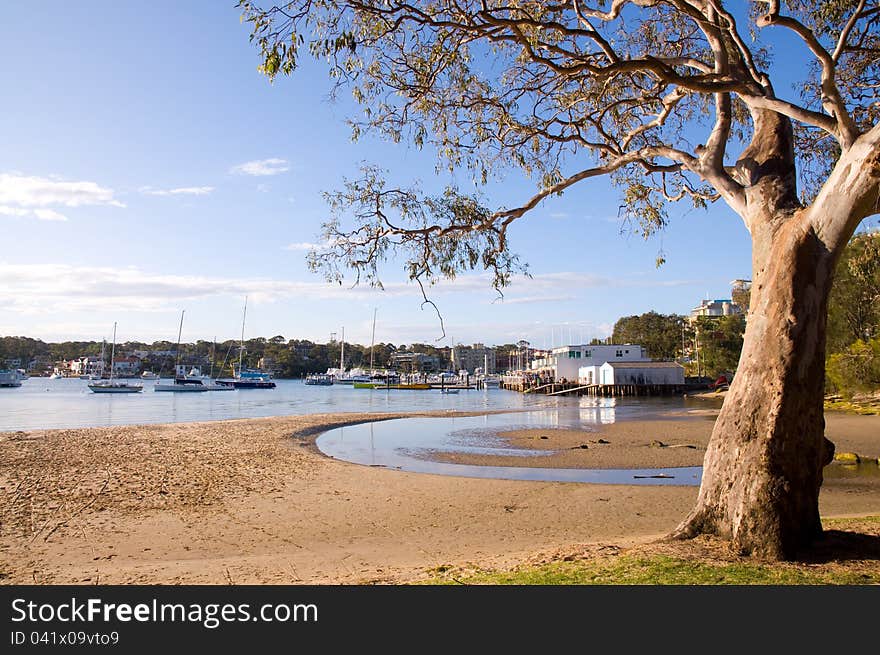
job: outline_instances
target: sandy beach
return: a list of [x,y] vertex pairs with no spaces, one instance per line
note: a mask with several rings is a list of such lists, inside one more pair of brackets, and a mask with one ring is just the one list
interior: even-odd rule
[[[51,584],[211,583],[215,584],[407,582],[419,579],[444,566],[506,566],[561,549],[623,547],[657,538],[674,528],[692,506],[696,487],[642,487],[474,479],[411,473],[352,464],[328,458],[318,451],[313,440],[323,430],[350,423],[404,415],[330,414],[201,423],[0,433],[0,582]],[[680,416],[660,421],[619,422],[590,432],[575,430],[530,430],[502,434],[513,445],[549,451],[527,460],[534,466],[621,467],[700,465],[712,425],[711,417]],[[880,478],[829,479],[820,497],[822,516],[880,514]],[[828,415],[826,432],[839,449],[880,457],[880,416]],[[522,458],[469,457],[437,452],[438,460],[524,465]]]

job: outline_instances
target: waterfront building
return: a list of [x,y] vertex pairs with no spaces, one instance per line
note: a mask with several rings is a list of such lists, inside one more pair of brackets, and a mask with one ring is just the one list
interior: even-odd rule
[[457,345],[453,347],[451,356],[453,371],[459,371],[464,370],[471,374],[475,373],[478,368],[485,375],[491,375],[496,373],[496,354],[494,348],[488,347],[481,343],[476,343],[471,346]]
[[685,385],[684,369],[681,364],[674,362],[634,361],[616,361],[603,363],[599,368],[598,383],[605,385]]
[[[553,348],[548,354],[531,362],[531,371],[539,375],[545,375],[554,380],[559,381],[563,379],[570,381],[578,380],[583,384],[594,384],[598,379],[598,370],[601,365],[610,361],[650,361],[646,350],[639,344],[602,344],[598,345],[572,345]],[[593,382],[587,382],[581,379],[582,368],[584,378],[590,377]]]
[[436,356],[423,353],[404,351],[400,351],[392,354],[391,359],[392,368],[405,372],[437,372],[440,368],[440,359]]

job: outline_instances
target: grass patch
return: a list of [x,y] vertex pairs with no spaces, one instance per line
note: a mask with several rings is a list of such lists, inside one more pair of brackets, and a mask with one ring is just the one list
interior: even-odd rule
[[873,415],[880,414],[880,402],[874,399],[868,400],[857,400],[853,399],[847,400],[837,396],[825,397],[824,406],[825,411],[838,411],[855,414],[864,415]]
[[865,517],[851,518],[823,518],[822,523],[824,528],[833,527],[837,528],[842,527],[846,527],[857,528],[859,523],[876,524],[880,524],[880,516],[863,516]]
[[729,549],[727,542],[709,536],[687,541],[657,542],[619,551],[616,546],[598,545],[580,547],[575,551],[560,551],[504,570],[466,569],[445,564],[425,572],[428,576],[421,584],[528,585],[845,585],[880,584],[880,515],[855,518],[823,519],[827,538],[818,542],[815,548],[804,554],[807,559],[795,562],[764,562],[736,556]]
[[690,560],[665,555],[643,556],[622,555],[611,559],[563,561],[552,562],[532,567],[524,567],[511,571],[481,572],[461,577],[438,577],[426,580],[426,584],[538,585],[761,585],[880,584],[880,570],[874,572],[813,570],[791,565],[739,563],[716,564]]

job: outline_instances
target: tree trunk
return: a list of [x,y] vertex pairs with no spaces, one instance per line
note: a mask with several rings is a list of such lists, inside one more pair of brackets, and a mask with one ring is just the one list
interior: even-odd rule
[[701,534],[714,534],[730,539],[739,552],[771,559],[789,559],[821,533],[818,499],[823,467],[832,460],[834,446],[824,438],[823,396],[827,303],[835,260],[801,214],[788,215],[764,221],[753,232],[753,285],[744,343],[738,369],[713,431],[705,458],[702,482],[696,506],[672,536],[686,538]]

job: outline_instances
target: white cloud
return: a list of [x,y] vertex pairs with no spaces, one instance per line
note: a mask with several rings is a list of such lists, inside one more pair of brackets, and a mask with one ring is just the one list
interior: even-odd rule
[[0,206],[0,215],[23,217],[28,216],[32,214],[32,210],[21,208],[12,207],[4,206]]
[[322,244],[313,243],[309,242],[295,242],[287,245],[283,247],[284,250],[295,251],[305,251],[322,248]]
[[214,187],[210,186],[203,186],[199,187],[182,187],[170,189],[155,189],[151,187],[143,187],[139,190],[146,195],[163,196],[186,195],[207,195],[214,191]]
[[332,248],[336,241],[328,241],[330,240],[321,243],[307,242],[293,242],[281,248],[284,250],[295,251],[326,250]]
[[66,221],[69,219],[66,216],[52,209],[28,209],[16,207],[0,206],[0,215],[19,217],[32,217],[39,220],[52,221]]
[[52,209],[35,209],[34,213],[39,220],[52,221],[67,221],[68,219],[66,216]]
[[553,302],[564,302],[576,300],[576,296],[570,295],[553,295],[535,296],[509,297],[505,295],[505,297],[497,301],[506,305],[513,304],[529,304]]
[[253,176],[268,176],[275,175],[286,172],[290,169],[288,160],[279,158],[270,158],[262,160],[256,160],[243,163],[232,167],[229,171],[234,174],[241,174]]
[[[248,294],[256,302],[272,302],[292,298],[312,300],[375,301],[383,298],[406,297],[417,299],[422,295],[418,286],[407,281],[387,282],[383,291],[364,286],[331,285],[318,278],[302,281],[267,278],[234,278],[152,273],[138,268],[84,267],[59,264],[36,264],[14,265],[0,262],[0,303],[13,313],[49,315],[72,311],[166,311],[179,306],[181,301],[221,297],[240,297]],[[536,275],[531,278],[515,275],[510,291],[523,295],[507,299],[510,304],[576,300],[576,292],[590,287],[627,286],[655,287],[657,283],[650,280],[615,281],[587,273],[562,272]],[[490,299],[495,292],[490,288],[491,277],[486,274],[460,276],[451,282],[445,280],[426,288],[431,297],[471,292],[483,299]]]
[[105,205],[124,207],[125,205],[114,198],[114,192],[95,183],[86,181],[70,182],[17,174],[2,173],[0,177],[0,204],[21,207],[37,207],[60,206],[71,207]]

